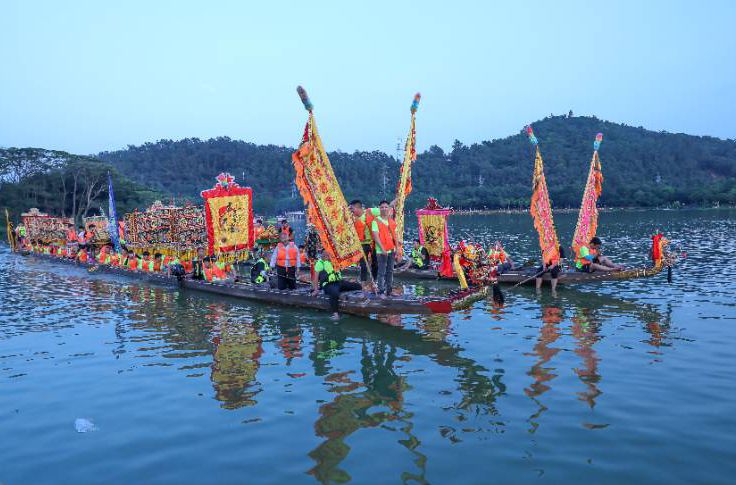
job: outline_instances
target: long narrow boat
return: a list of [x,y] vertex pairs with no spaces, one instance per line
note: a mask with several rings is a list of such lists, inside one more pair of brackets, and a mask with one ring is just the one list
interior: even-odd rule
[[[180,287],[191,290],[271,304],[309,308],[320,310],[329,310],[329,300],[325,295],[311,296],[309,285],[301,284],[294,291],[287,291],[243,283],[211,283],[203,281],[187,279],[182,280],[162,274],[124,270],[120,268],[79,262],[67,259],[33,253],[24,253],[31,257],[62,264],[84,268],[91,272],[119,275],[160,285]],[[485,298],[488,292],[487,286],[458,292],[446,297],[426,297],[396,296],[385,299],[367,297],[360,291],[342,293],[340,299],[340,312],[364,316],[380,314],[421,314],[446,313],[465,308]]]
[[[663,271],[665,265],[658,265],[644,266],[626,269],[621,271],[585,273],[573,270],[567,270],[560,273],[558,284],[579,284],[630,279],[654,276]],[[394,274],[397,278],[441,281],[446,282],[457,282],[456,277],[441,277],[436,270],[422,270],[409,268],[404,270],[397,270]],[[517,284],[523,282],[536,274],[536,268],[522,268],[517,270],[510,270],[498,276],[498,282],[504,284]],[[550,278],[550,274],[544,274],[543,279],[547,282]],[[525,284],[534,284],[533,278]]]

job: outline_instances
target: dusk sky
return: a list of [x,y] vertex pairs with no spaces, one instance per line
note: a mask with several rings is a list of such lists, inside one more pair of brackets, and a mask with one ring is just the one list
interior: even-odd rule
[[424,150],[434,143],[448,149],[455,138],[467,144],[515,134],[526,124],[552,113],[573,112],[657,130],[736,138],[733,110],[736,105],[736,1],[644,1],[407,2],[391,1],[343,2],[28,1],[4,0],[0,6],[0,146],[29,146],[92,153],[167,138],[227,136],[261,144],[297,145],[306,116],[294,89],[301,83],[309,92],[327,150],[382,150],[394,154],[397,138],[406,135],[412,95],[419,90],[423,96],[417,119],[418,149]]

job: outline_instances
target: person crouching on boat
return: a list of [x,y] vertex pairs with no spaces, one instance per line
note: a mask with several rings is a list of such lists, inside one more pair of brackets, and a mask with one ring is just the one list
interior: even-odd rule
[[558,247],[558,250],[550,257],[548,261],[543,261],[542,266],[537,269],[537,274],[535,280],[535,285],[538,292],[541,288],[544,274],[549,272],[551,279],[550,281],[551,285],[551,290],[554,294],[558,282],[558,278],[561,271],[561,260],[563,256],[563,252],[561,247]]
[[597,237],[593,237],[588,246],[583,245],[578,248],[576,256],[575,265],[577,270],[583,272],[606,271],[618,271],[623,269],[623,266],[615,264],[608,258],[601,254],[601,249],[602,241]]
[[268,269],[269,265],[263,257],[263,253],[259,250],[256,261],[251,268],[250,275],[250,279],[251,283],[260,285],[268,283]]
[[339,297],[342,292],[361,290],[363,286],[357,282],[347,281],[342,279],[341,272],[335,270],[329,258],[329,253],[323,249],[319,258],[315,263],[314,268],[315,275],[312,279],[312,296],[318,296],[320,287],[329,298],[331,315],[332,320],[339,320]]
[[280,241],[274,250],[270,262],[270,267],[276,269],[277,277],[277,288],[280,290],[291,290],[296,289],[296,274],[301,265],[299,250],[293,240],[289,240],[289,234],[283,231],[280,235]]
[[391,216],[392,208],[388,201],[384,200],[379,203],[380,211],[380,215],[374,218],[372,225],[372,230],[373,238],[376,244],[376,250],[378,262],[378,272],[377,277],[378,293],[382,299],[392,294],[392,288],[394,264],[399,258],[399,253],[397,249],[396,224],[394,220]]
[[430,261],[430,257],[428,251],[421,243],[419,239],[415,239],[414,242],[411,254],[411,267],[416,269],[425,270],[431,269]]

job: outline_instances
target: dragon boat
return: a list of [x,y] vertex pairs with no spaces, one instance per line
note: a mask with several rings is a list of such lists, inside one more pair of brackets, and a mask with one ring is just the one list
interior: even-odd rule
[[[329,311],[329,300],[325,295],[312,296],[310,285],[301,283],[297,285],[297,289],[290,291],[274,289],[264,285],[256,285],[242,282],[228,283],[215,283],[185,278],[180,279],[165,274],[126,270],[121,268],[103,265],[84,263],[69,259],[24,251],[19,254],[45,261],[86,269],[90,273],[108,274],[130,278],[154,284],[191,290],[269,304],[307,308]],[[340,295],[340,312],[361,316],[399,314],[422,314],[447,313],[466,308],[486,297],[488,293],[488,287],[479,287],[453,293],[445,297],[419,297],[400,295],[385,299],[376,298],[372,296],[366,297],[362,291],[345,292]]]

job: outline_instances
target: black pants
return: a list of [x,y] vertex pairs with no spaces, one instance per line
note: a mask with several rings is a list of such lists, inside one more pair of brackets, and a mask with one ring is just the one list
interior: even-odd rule
[[360,281],[363,282],[368,281],[368,271],[366,263],[366,259],[370,261],[371,268],[371,272],[374,282],[377,277],[378,267],[376,254],[375,249],[372,244],[362,244],[363,251],[365,255],[365,259],[361,258],[360,263]]
[[326,284],[323,288],[324,293],[329,297],[330,303],[330,310],[335,314],[338,310],[338,301],[341,292],[360,290],[362,287],[358,282],[344,281],[335,282]]
[[294,266],[290,267],[276,266],[277,280],[277,287],[279,290],[283,290],[287,289],[291,290],[296,288],[296,269]]

